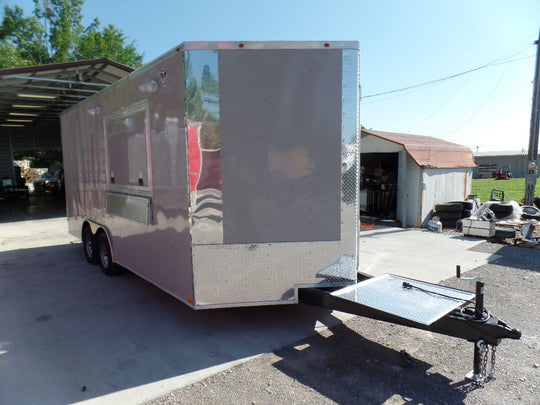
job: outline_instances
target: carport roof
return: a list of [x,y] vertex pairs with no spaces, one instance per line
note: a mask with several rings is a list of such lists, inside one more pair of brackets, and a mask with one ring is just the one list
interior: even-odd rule
[[8,128],[15,130],[29,128],[59,127],[59,115],[62,111],[100,91],[133,71],[131,67],[119,63],[105,58],[14,68],[0,69],[0,130]]
[[433,137],[407,134],[367,130],[362,129],[362,134],[371,135],[390,142],[401,145],[411,158],[422,168],[471,168],[476,166],[472,153],[470,148]]

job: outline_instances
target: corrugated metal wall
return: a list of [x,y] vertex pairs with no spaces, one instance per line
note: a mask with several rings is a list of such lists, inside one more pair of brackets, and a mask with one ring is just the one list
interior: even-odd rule
[[475,156],[475,160],[479,166],[475,168],[473,174],[475,178],[478,178],[479,173],[480,165],[486,165],[491,164],[495,166],[496,168],[500,168],[504,170],[509,169],[512,173],[514,178],[524,178],[526,174],[527,160],[527,154],[505,155],[483,156]]
[[429,221],[431,212],[434,208],[435,204],[445,203],[453,201],[460,201],[465,199],[471,193],[472,173],[472,168],[454,168],[450,169],[422,169],[422,198],[419,222],[418,226],[423,226]]

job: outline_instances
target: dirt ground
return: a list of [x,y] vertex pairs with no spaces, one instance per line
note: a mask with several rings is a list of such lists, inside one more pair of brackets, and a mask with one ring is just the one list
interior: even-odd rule
[[[480,388],[464,378],[473,366],[473,344],[459,339],[359,317],[283,348],[149,402],[146,405],[167,404],[382,404],[540,404],[540,250],[524,247],[485,242],[474,249],[480,251],[502,255],[495,263],[476,268],[462,276],[481,276],[486,284],[485,304],[491,313],[522,331],[522,340],[503,340],[496,352],[495,378]],[[475,283],[454,278],[441,283],[449,286],[474,291]]]

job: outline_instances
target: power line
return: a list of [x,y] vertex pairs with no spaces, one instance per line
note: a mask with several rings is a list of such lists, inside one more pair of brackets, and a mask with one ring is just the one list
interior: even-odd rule
[[501,75],[499,79],[492,90],[479,107],[464,121],[458,126],[452,130],[441,136],[442,139],[454,133],[463,127],[471,121],[487,103],[491,98],[499,86],[507,72],[508,65]]
[[397,93],[415,89],[428,86],[452,79],[461,76],[480,70],[490,67],[511,63],[521,60],[529,58],[534,57],[534,55],[529,55],[523,57],[495,63],[491,62],[482,66],[465,71],[441,78],[432,80],[425,82],[401,88],[373,94],[362,96],[362,99],[377,97],[385,95]]
[[[496,63],[502,62],[509,58],[515,57],[526,49],[530,46],[530,41],[526,41],[519,44],[505,54],[485,64],[485,66],[492,65]],[[428,121],[432,116],[443,108],[464,86],[470,78],[472,76],[468,76],[462,83],[447,99],[420,122],[409,129],[410,131],[418,127]],[[506,73],[508,69],[508,64],[496,85],[495,88],[484,102],[483,102],[481,107],[470,117],[461,125],[451,132],[444,135],[443,138],[448,135],[454,132],[463,126],[475,116],[478,112],[487,102],[495,90],[499,85],[502,79]]]
[[452,98],[459,92],[461,91],[470,78],[471,77],[467,77],[455,91],[440,105],[434,110],[426,117],[420,122],[407,130],[409,131],[413,130],[416,128],[420,126],[426,122],[434,115],[449,103]]

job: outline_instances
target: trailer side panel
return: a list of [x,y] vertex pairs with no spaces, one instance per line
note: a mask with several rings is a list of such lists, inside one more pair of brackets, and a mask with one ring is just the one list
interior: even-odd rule
[[191,255],[191,239],[189,230],[187,165],[186,161],[183,56],[179,51],[136,72],[109,91],[105,91],[88,100],[80,107],[63,114],[62,121],[69,227],[73,234],[80,235],[83,220],[90,220],[105,229],[110,236],[114,261],[136,273],[177,297],[188,302],[193,299]]

